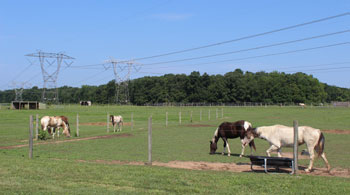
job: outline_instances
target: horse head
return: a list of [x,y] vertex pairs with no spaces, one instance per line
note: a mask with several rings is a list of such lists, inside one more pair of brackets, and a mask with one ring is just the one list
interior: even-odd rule
[[217,143],[215,141],[211,140],[210,141],[210,154],[215,154],[216,150],[217,150]]

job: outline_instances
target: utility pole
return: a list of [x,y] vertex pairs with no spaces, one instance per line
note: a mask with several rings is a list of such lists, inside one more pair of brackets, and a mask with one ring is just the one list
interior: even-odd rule
[[36,52],[38,53],[34,53],[25,55],[25,56],[38,58],[41,68],[43,79],[43,89],[41,101],[47,103],[51,103],[58,104],[59,101],[57,85],[57,81],[58,75],[63,61],[65,63],[68,68],[73,62],[74,58],[69,56],[62,53],[48,53],[40,51]]

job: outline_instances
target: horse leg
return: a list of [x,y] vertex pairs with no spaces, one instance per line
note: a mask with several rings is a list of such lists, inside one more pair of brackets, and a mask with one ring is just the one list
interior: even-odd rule
[[55,128],[53,127],[51,128],[52,134],[53,140],[55,136]]
[[226,151],[226,143],[225,139],[223,139],[224,143],[223,147],[224,145],[224,149],[222,153],[223,156]]
[[270,152],[271,152],[278,149],[278,147],[274,145],[271,145],[267,151],[266,152],[269,157],[271,156]]
[[321,156],[325,163],[327,167],[327,170],[329,173],[331,168],[328,161],[324,152],[321,154]]
[[305,172],[309,173],[309,171],[310,173],[313,167],[314,159],[315,155],[314,154],[314,147],[312,147],[308,146],[308,151],[310,156],[308,157],[310,157],[310,161],[309,165],[307,169],[305,169]]
[[242,138],[241,140],[242,146],[242,150],[240,156],[238,157],[242,157],[244,155],[245,145],[243,144],[244,140]]
[[281,152],[281,148],[280,146],[277,150],[278,157],[282,157]]
[[115,133],[116,128],[115,124],[113,124],[113,127]]
[[224,140],[226,143],[228,150],[228,156],[230,156],[231,152],[230,153],[230,148],[228,142],[226,138],[224,138]]

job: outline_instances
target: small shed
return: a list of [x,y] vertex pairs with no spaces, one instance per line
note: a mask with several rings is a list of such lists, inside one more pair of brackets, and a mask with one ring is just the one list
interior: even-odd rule
[[17,110],[26,109],[45,109],[46,107],[46,105],[37,101],[12,101],[11,104],[11,109],[19,109]]
[[83,106],[91,106],[92,105],[91,101],[80,101],[80,105]]

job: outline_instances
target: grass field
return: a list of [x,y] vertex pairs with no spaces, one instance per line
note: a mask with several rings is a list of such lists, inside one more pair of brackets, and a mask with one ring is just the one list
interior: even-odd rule
[[[103,106],[81,107],[69,105],[44,110],[0,110],[0,147],[5,146],[28,144],[29,115],[65,115],[69,117],[72,131],[74,136],[76,125],[76,115],[79,114],[79,127],[80,138],[107,135],[106,129],[107,113],[123,115],[125,121],[128,125],[124,127],[122,132],[108,134],[125,134],[129,136],[41,145],[34,145],[34,159],[28,159],[28,147],[0,150],[0,193],[64,193],[80,194],[105,193],[188,193],[235,193],[240,194],[263,193],[267,194],[282,192],[289,194],[301,193],[309,194],[350,193],[350,178],[327,177],[303,175],[297,176],[291,176],[286,174],[270,175],[255,173],[236,173],[221,171],[198,171],[157,167],[94,163],[96,160],[113,161],[136,161],[147,162],[147,120],[150,115],[153,121],[152,152],[154,161],[165,162],[177,160],[182,161],[196,161],[234,163],[249,163],[248,159],[234,156],[209,155],[209,142],[217,126],[223,121],[249,120],[254,126],[277,124],[292,125],[294,120],[298,120],[299,125],[307,125],[326,130],[336,129],[350,132],[350,109],[344,108],[322,108],[316,107],[303,109],[298,107],[147,107],[121,106]],[[332,167],[344,169],[350,169],[349,161],[350,151],[350,134],[341,134],[325,133],[326,142],[325,151]],[[257,151],[253,154],[264,155],[268,145],[267,141],[256,139]],[[229,140],[232,154],[239,154],[241,149],[240,140]],[[319,159],[315,162],[315,167],[324,167],[323,162]],[[133,131],[129,125],[132,112],[134,122]],[[70,138],[59,137],[59,140],[73,140],[78,138],[73,136]],[[299,164],[308,165],[308,160],[300,160]],[[165,126],[165,117],[168,111],[168,127]],[[35,143],[54,142],[50,139],[45,141],[35,141]],[[222,141],[220,141],[218,152],[222,152]],[[282,149],[282,152],[291,152],[291,149]],[[181,112],[181,126],[179,122],[179,112]],[[246,148],[246,154],[250,154],[250,149]],[[300,150],[306,147],[301,145]],[[190,119],[192,111],[192,124]]]

